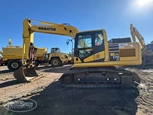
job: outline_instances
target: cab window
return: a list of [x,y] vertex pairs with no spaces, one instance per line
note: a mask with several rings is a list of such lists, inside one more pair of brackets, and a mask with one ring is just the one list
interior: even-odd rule
[[82,35],[78,36],[78,44],[77,48],[91,48],[92,46],[92,36],[90,35]]
[[95,34],[95,46],[99,46],[103,44],[103,37],[101,33],[97,34]]
[[51,53],[60,53],[60,49],[58,48],[52,48],[51,51]]

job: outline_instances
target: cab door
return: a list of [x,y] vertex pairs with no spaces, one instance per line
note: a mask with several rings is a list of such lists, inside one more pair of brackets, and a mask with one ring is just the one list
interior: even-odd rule
[[75,46],[74,55],[74,59],[75,63],[84,63],[94,61],[93,45],[94,41],[93,33],[91,32],[83,32],[85,33],[81,33],[77,34],[75,41]]

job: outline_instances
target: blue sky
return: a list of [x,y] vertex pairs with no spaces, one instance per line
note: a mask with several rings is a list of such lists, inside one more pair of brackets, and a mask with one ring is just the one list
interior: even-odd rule
[[[8,39],[11,38],[14,46],[22,46],[22,22],[25,18],[29,18],[33,20],[38,20],[56,23],[68,23],[78,28],[79,31],[89,30],[100,29],[104,28],[107,32],[108,39],[115,38],[127,37],[131,36],[129,27],[131,23],[136,27],[143,36],[145,38],[145,42],[148,43],[153,39],[153,0],[149,3],[141,6],[137,3],[141,0],[3,0],[0,4],[0,51],[4,47],[8,45]],[[49,52],[51,47],[60,47],[62,52],[70,52],[72,47],[71,42],[67,47],[66,40],[72,38],[56,35],[37,33],[35,33],[34,45],[38,47],[47,47]]]

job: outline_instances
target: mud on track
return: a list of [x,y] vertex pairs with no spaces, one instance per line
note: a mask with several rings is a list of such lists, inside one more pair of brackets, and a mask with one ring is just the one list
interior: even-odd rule
[[[0,115],[28,115],[26,114],[32,115],[36,115],[34,114],[40,115],[44,114],[45,115],[136,115],[152,115],[153,113],[153,69],[144,69],[146,70],[133,68],[132,69],[128,68],[128,70],[133,71],[137,73],[141,79],[141,83],[138,88],[90,88],[86,89],[80,88],[69,88],[61,87],[60,82],[59,84],[58,78],[66,71],[71,67],[67,65],[67,66],[54,68],[50,67],[39,67],[37,70],[38,74],[43,74],[44,77],[30,83],[18,83],[13,77],[13,73],[11,72],[0,74],[0,93],[1,97],[0,98],[1,106],[0,111]],[[28,98],[32,99],[36,101],[38,105],[36,109],[30,112],[24,113],[14,113],[10,112],[3,108],[2,104],[9,100],[16,99],[28,99]]]

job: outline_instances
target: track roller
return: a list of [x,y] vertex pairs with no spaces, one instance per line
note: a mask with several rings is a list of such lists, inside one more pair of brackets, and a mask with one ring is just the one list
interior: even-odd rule
[[72,84],[74,81],[73,77],[70,75],[64,75],[62,79],[63,83],[66,84]]
[[38,76],[37,71],[36,73],[35,67],[28,67],[30,68],[21,66],[18,70],[14,71],[14,75],[13,73],[14,77],[18,80],[16,81],[23,82],[27,82],[34,78]]

